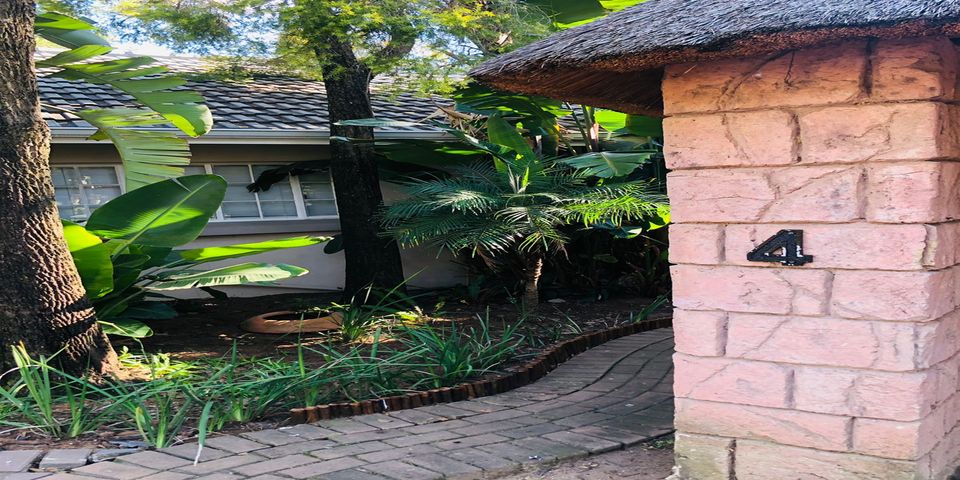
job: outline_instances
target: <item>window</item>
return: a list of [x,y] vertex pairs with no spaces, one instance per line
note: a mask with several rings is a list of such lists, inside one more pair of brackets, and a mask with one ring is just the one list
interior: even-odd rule
[[77,222],[85,221],[95,209],[112,199],[121,195],[123,191],[120,181],[122,174],[118,166],[57,166],[51,168],[57,205],[61,219]]
[[[210,221],[244,221],[319,218],[336,218],[338,213],[332,183],[328,172],[290,177],[273,185],[267,192],[251,193],[246,188],[259,174],[276,165],[220,164],[195,164],[185,168],[185,175],[214,174],[223,177],[229,185],[221,207]],[[85,221],[94,209],[123,193],[121,182],[123,175],[121,166],[58,166],[52,168],[57,202],[61,218],[77,222]]]

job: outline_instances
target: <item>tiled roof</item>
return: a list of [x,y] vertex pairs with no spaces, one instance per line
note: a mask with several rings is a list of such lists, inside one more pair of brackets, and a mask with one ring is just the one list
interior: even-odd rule
[[[202,79],[190,80],[186,87],[200,92],[214,115],[214,128],[211,134],[226,130],[250,130],[273,132],[300,132],[329,133],[326,92],[322,82],[277,76],[259,76],[249,80],[216,80]],[[42,103],[70,110],[131,106],[135,105],[131,97],[108,86],[44,77],[41,70],[39,81]],[[379,118],[412,122],[424,121],[437,111],[437,107],[451,104],[440,97],[428,98],[382,91],[383,80],[373,84],[372,103],[375,116]],[[92,127],[74,115],[44,108],[43,115],[56,135],[59,129]],[[173,71],[195,73],[204,71],[203,59],[186,57],[154,57]],[[419,132],[435,134],[439,131],[427,125],[407,127],[390,127],[384,131],[413,134]],[[41,58],[46,51],[38,54]]]

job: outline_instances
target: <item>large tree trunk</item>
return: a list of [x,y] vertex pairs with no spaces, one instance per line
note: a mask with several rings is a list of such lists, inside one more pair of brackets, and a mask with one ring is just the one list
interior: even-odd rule
[[33,26],[35,12],[33,0],[0,0],[0,346],[4,351],[0,356],[0,365],[9,364],[10,346],[22,343],[31,355],[52,355],[56,353],[61,366],[73,372],[89,369],[99,373],[112,373],[118,365],[116,356],[97,322],[65,243],[55,200],[48,162],[49,132],[40,114],[36,77],[33,67],[33,52],[35,45]]
[[[369,285],[390,289],[402,284],[404,280],[399,248],[393,240],[382,237],[376,215],[383,202],[376,160],[372,145],[341,142],[331,142],[331,170],[337,201],[346,262],[345,294],[349,297]],[[369,96],[370,70],[358,61],[349,45],[336,38],[330,37],[321,40],[325,45],[324,51],[318,52],[318,56],[330,59],[323,68],[324,83],[326,88],[331,126],[331,135],[373,140],[372,128],[339,126],[334,123],[344,120],[373,117]]]

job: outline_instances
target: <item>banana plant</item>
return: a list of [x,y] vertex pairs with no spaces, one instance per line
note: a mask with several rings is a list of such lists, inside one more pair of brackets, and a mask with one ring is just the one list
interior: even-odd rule
[[539,7],[550,16],[556,28],[565,29],[592,22],[609,14],[640,3],[646,0],[524,0],[524,2]]
[[96,60],[113,51],[108,42],[96,33],[95,25],[65,15],[49,12],[36,16],[35,35],[68,49],[51,57],[36,62],[37,68],[54,71],[47,76],[109,86],[131,97],[131,103],[140,106],[97,109],[70,110],[56,105],[44,105],[44,108],[59,110],[79,116],[97,129],[90,140],[110,140],[117,149],[124,166],[126,187],[129,191],[157,181],[180,176],[190,161],[190,152],[187,140],[179,136],[177,132],[193,137],[201,136],[212,128],[213,120],[209,108],[204,105],[202,96],[195,91],[182,89],[186,82],[184,78],[169,73],[166,67],[157,64],[154,58],[143,56],[128,58]]
[[94,211],[85,225],[63,221],[65,237],[87,293],[106,332],[110,334],[138,337],[150,336],[153,332],[142,320],[170,319],[177,314],[166,302],[147,300],[164,298],[164,292],[194,288],[207,289],[224,286],[252,284],[262,285],[307,274],[307,269],[291,265],[248,262],[234,265],[205,267],[209,263],[235,259],[277,250],[303,247],[328,241],[329,237],[307,236],[233,245],[184,249],[177,248],[194,241],[201,233],[222,202],[227,186],[225,180],[216,175],[192,175],[153,183],[115,198]]

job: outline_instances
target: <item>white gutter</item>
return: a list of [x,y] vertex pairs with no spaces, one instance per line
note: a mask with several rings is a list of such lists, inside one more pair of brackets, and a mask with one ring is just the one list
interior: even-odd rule
[[[201,137],[188,139],[191,144],[254,144],[277,145],[328,145],[330,141],[329,131],[305,130],[226,129],[216,128]],[[51,127],[52,143],[57,144],[92,144],[105,142],[86,139],[96,131],[92,128],[74,127]],[[436,140],[449,140],[454,138],[441,131],[427,132],[393,131],[381,131],[377,130],[375,135],[378,140],[405,139]]]

